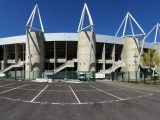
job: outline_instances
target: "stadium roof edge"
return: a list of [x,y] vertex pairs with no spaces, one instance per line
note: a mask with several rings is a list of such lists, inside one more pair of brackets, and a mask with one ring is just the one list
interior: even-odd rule
[[[77,41],[78,37],[77,33],[45,33],[45,37],[46,41]],[[121,37],[116,37],[108,35],[96,34],[96,41],[102,43],[117,44],[123,45],[123,42]],[[26,41],[26,36],[24,35],[20,35],[16,36],[8,37],[0,38],[0,45],[15,44],[25,43]],[[154,45],[150,43],[145,43],[144,49],[145,48],[149,48],[154,49]]]

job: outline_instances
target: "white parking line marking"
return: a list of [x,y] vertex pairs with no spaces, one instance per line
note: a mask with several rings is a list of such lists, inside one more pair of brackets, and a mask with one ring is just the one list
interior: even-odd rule
[[30,102],[34,102],[35,99],[40,96],[41,93],[45,90],[46,90],[49,85],[47,85],[43,88],[44,89],[40,91]]
[[17,87],[4,91],[0,92],[0,94],[8,92],[13,90],[18,89],[22,87],[29,85],[27,84]]
[[102,90],[91,85],[90,87],[91,87],[98,90],[99,91],[100,91],[111,96],[116,98],[120,100],[122,100],[124,99],[114,95]]
[[80,100],[79,99],[74,91],[70,85],[69,86],[70,88],[73,93],[79,104],[81,104]]
[[127,90],[133,92],[139,93],[143,94],[152,95],[152,93],[142,91],[136,90],[126,88],[123,90]]
[[10,85],[14,85],[16,83],[11,83],[13,84],[7,84],[0,86],[1,87],[9,86]]
[[[21,99],[16,99],[5,97],[0,96],[0,100],[2,98],[7,100],[14,101],[18,102],[19,101],[27,103],[39,104],[43,105],[44,104],[59,105],[66,105],[64,104],[68,105],[66,104],[70,105],[74,105],[85,104],[93,104],[96,102],[91,102],[77,103],[57,103],[43,102],[35,102],[37,101],[33,102]],[[144,98],[145,97],[152,96],[150,95],[143,95],[145,96],[140,96],[128,98],[121,100],[116,100],[102,101],[96,103],[99,103],[104,104],[105,103],[109,103],[118,102],[130,100]]]

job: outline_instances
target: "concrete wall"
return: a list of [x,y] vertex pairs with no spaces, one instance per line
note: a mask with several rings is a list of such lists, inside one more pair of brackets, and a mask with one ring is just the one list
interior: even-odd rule
[[7,45],[4,45],[3,48],[3,61],[1,63],[1,70],[4,70],[7,66],[7,62],[9,54],[9,49]]
[[127,38],[123,38],[124,45],[123,48],[121,56],[122,61],[125,63],[125,67],[123,67],[121,71],[124,72],[128,72],[129,70],[130,74],[130,78],[133,79],[135,79],[135,74],[137,70],[136,68],[137,64],[138,63],[134,62],[138,60],[138,57],[136,57],[135,58],[135,54],[138,56],[139,54],[138,50],[139,46],[138,40],[133,38],[125,37]]
[[135,57],[135,53],[138,57],[139,53],[138,50],[139,46],[138,44],[138,40],[133,38],[124,38],[123,40],[124,44],[121,57],[122,61],[125,62],[125,68],[124,66],[123,71],[136,71],[135,60],[137,61],[139,59]]
[[15,63],[17,63],[20,58],[21,53],[20,49],[20,45],[16,44],[15,45]]
[[[77,67],[77,71],[96,71],[96,49],[95,44],[96,46],[95,33],[92,37],[91,32],[87,32],[83,31],[81,32],[79,32],[78,35],[78,44],[77,59],[78,60]],[[91,43],[92,38],[93,36],[93,43]]]
[[[25,78],[28,79],[41,78],[42,76],[41,77],[41,72],[45,71],[44,70],[44,40],[45,42],[44,34],[40,32],[32,32],[28,34],[28,38],[29,42],[26,41],[26,56],[25,73]],[[30,67],[30,63],[29,54],[30,52],[31,60],[31,69]]]

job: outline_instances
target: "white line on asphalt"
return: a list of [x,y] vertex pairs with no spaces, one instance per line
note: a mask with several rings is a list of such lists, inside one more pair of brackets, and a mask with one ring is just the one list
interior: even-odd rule
[[124,89],[130,91],[143,94],[152,95],[152,93],[142,91],[136,90],[126,88]]
[[70,85],[69,86],[70,88],[73,93],[79,104],[81,103],[79,99],[74,91]]
[[14,85],[16,83],[11,83],[13,84],[7,84],[0,86],[1,87],[9,86],[10,85]]
[[97,90],[109,95],[116,98],[120,100],[122,100],[124,99],[114,95],[102,90],[91,85],[92,88],[97,89]]
[[43,89],[44,90],[42,90],[29,102],[33,102],[37,97],[39,97],[42,92],[46,89],[48,89],[46,88],[50,85],[46,85]]
[[0,94],[8,92],[13,90],[18,89],[22,87],[29,85],[27,84],[17,87],[4,91],[0,92]]
[[[92,102],[78,103],[57,103],[43,102],[33,102],[21,99],[16,99],[5,97],[0,96],[0,100],[2,98],[7,100],[14,101],[18,102],[19,101],[27,103],[42,104],[47,104],[56,105],[54,104],[59,105],[66,105],[64,104],[72,105],[87,104],[93,104],[96,102]],[[133,99],[138,99],[144,97],[152,96],[154,94],[151,95],[137,96],[136,97],[126,98],[122,100],[116,100],[102,101],[96,103],[100,103],[103,104],[106,103],[111,103],[116,102],[125,101]]]

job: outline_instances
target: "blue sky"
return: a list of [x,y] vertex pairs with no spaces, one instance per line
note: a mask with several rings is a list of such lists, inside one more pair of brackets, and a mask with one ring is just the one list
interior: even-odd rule
[[145,31],[146,33],[158,22],[160,22],[160,1],[158,0],[0,0],[0,36],[1,37],[11,36],[25,34],[25,29],[24,27],[31,12],[35,4],[38,3],[39,5],[40,10],[45,30],[45,32],[76,32],[77,30],[82,9],[85,2],[87,3],[91,13],[95,26],[95,32],[99,34],[103,34],[114,35],[128,10],[133,15]]

